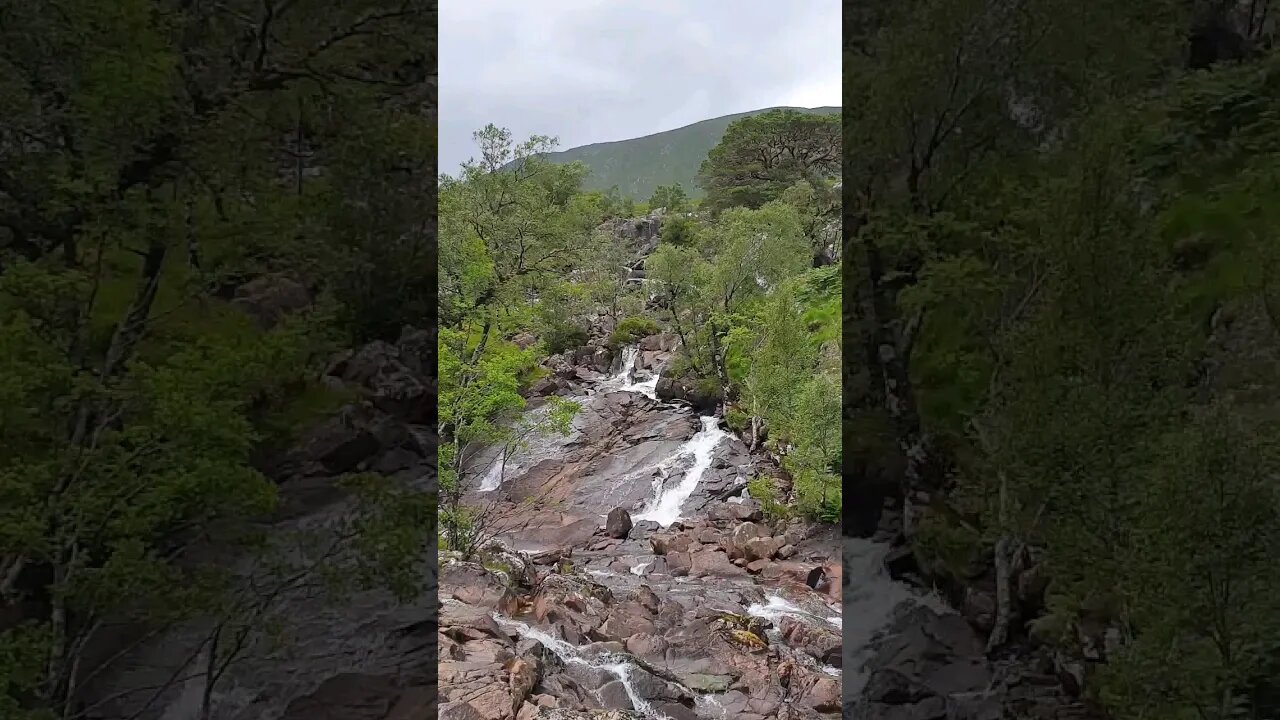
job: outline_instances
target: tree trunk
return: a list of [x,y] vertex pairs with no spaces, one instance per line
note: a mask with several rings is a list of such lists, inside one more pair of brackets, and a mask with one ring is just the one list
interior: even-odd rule
[[[927,504],[940,483],[932,477],[934,465],[928,436],[922,429],[909,372],[909,338],[897,317],[895,292],[883,283],[883,260],[876,241],[866,233],[858,242],[862,274],[857,286],[856,310],[866,326],[863,331],[864,358],[872,378],[869,389],[871,407],[883,408],[889,416],[897,444],[904,455],[905,469],[901,490],[904,498],[914,497],[920,503]],[[904,525],[908,521],[904,512]]]
[[988,653],[1003,645],[1007,640],[1012,611],[1012,582],[1010,548],[1012,544],[1012,538],[1006,534],[999,539],[994,550],[994,556],[996,576],[996,612],[992,631],[989,636],[986,648]]

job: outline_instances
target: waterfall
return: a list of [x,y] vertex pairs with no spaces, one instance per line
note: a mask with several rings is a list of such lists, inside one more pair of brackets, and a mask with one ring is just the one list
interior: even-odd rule
[[649,379],[638,383],[634,382],[635,374],[635,366],[641,349],[637,346],[628,346],[623,349],[623,356],[621,366],[618,372],[607,381],[608,385],[615,386],[618,390],[626,392],[638,392],[656,401],[656,386],[661,373],[660,369],[654,370]]
[[638,344],[624,347],[621,366],[617,374],[610,379],[611,382],[627,385],[631,382],[634,372],[634,367],[640,351]]
[[642,512],[635,516],[636,520],[653,520],[663,527],[668,527],[679,519],[682,506],[695,490],[702,476],[711,465],[713,452],[720,441],[729,435],[719,428],[717,418],[713,416],[701,416],[702,429],[683,445],[674,457],[674,461],[690,457],[694,460],[676,487],[667,488],[663,477],[655,481],[655,495]]
[[671,720],[670,717],[657,711],[650,703],[638,694],[631,682],[630,676],[636,666],[617,655],[603,654],[593,659],[585,658],[576,647],[545,632],[518,621],[513,620],[494,613],[493,618],[499,625],[515,629],[521,636],[540,643],[567,664],[579,665],[607,672],[621,683],[634,709],[646,717],[655,720]]

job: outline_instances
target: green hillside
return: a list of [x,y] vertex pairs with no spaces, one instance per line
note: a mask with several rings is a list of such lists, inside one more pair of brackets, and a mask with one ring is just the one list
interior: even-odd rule
[[[555,162],[582,161],[592,171],[586,182],[587,189],[604,190],[616,185],[622,193],[641,201],[647,199],[658,185],[680,183],[691,197],[702,197],[702,190],[695,185],[695,177],[701,163],[708,153],[720,140],[729,124],[735,120],[779,108],[765,108],[702,121],[684,127],[633,139],[593,144],[549,154],[548,158]],[[839,113],[839,107],[789,108],[812,113]]]

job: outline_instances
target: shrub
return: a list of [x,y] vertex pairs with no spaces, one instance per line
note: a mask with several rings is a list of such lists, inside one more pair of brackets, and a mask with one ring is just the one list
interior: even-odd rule
[[609,339],[609,345],[614,348],[636,342],[641,339],[659,332],[660,328],[654,319],[642,316],[632,316],[623,319],[617,326]]
[[553,326],[544,333],[543,338],[548,354],[558,354],[583,345],[587,342],[589,336],[585,329],[575,326],[566,324]]
[[748,414],[736,405],[729,407],[725,415],[725,421],[729,428],[740,434],[744,433],[749,429],[750,417]]
[[771,478],[764,476],[757,476],[748,481],[748,491],[751,497],[759,502],[766,517],[772,520],[784,519],[790,515],[790,511],[787,506],[777,501],[777,492],[773,485]]
[[680,246],[692,246],[696,244],[700,233],[700,226],[695,219],[683,216],[671,216],[664,220],[659,232],[660,242]]

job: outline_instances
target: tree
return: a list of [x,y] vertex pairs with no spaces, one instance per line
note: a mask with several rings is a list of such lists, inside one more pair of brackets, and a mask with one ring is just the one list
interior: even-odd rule
[[699,169],[698,183],[706,192],[703,207],[716,211],[736,206],[755,208],[777,198],[784,190],[797,182],[811,178],[833,178],[840,174],[841,123],[839,114],[813,114],[790,110],[773,110],[736,120],[730,124],[719,144],[710,151]]
[[[430,231],[418,206],[430,198],[432,150],[419,105],[428,89],[430,8],[418,2],[355,2],[329,8],[322,18],[289,2],[158,5],[132,0],[118,3],[10,4],[0,11],[0,229],[0,363],[5,367],[0,483],[7,500],[0,514],[0,605],[34,608],[26,625],[5,634],[1,710],[74,717],[72,702],[90,673],[88,654],[105,622],[141,621],[153,626],[200,616],[215,599],[199,597],[195,579],[212,567],[180,559],[189,546],[208,540],[239,549],[245,527],[272,511],[275,486],[250,463],[270,432],[270,419],[316,388],[315,378],[335,339],[384,335],[423,312],[422,276],[402,269],[432,258]],[[265,330],[224,300],[247,280],[282,273],[313,302],[309,312]],[[372,277],[395,278],[383,289],[402,294],[403,310],[364,326]],[[21,651],[8,655],[10,637]]]
[[648,201],[649,207],[654,209],[665,208],[667,214],[673,216],[684,211],[687,206],[688,199],[683,189],[679,183],[674,183],[670,185],[661,185],[656,188]]
[[[442,328],[440,334],[440,373],[439,416],[441,436],[448,439],[439,452],[441,499],[441,524],[447,547],[470,557],[499,531],[496,505],[492,503],[468,503],[468,495],[481,488],[478,481],[497,467],[500,481],[505,475],[507,461],[532,439],[554,432],[567,433],[578,405],[553,397],[542,415],[520,418],[525,403],[519,392],[520,378],[534,363],[533,352],[495,341],[483,345],[471,343],[473,337],[454,329]],[[489,463],[479,463],[482,450],[497,448],[497,457]]]

